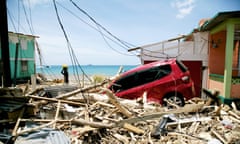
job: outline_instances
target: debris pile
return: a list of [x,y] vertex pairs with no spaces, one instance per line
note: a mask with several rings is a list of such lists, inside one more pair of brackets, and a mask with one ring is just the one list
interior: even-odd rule
[[[213,94],[205,92],[210,96],[207,100],[197,98],[187,101],[185,107],[179,107],[173,104],[171,108],[164,107],[154,103],[147,103],[144,98],[136,100],[128,100],[115,97],[113,93],[104,87],[103,83],[85,88],[74,88],[64,93],[49,96],[49,88],[40,88],[34,91],[25,94],[24,99],[25,103],[14,109],[14,111],[6,110],[8,103],[12,103],[13,98],[19,98],[19,96],[13,96],[5,95],[1,96],[1,101],[5,100],[4,105],[1,104],[1,117],[0,124],[1,130],[0,143],[7,143],[11,141],[17,144],[28,143],[55,143],[57,139],[62,139],[56,143],[63,143],[61,144],[70,143],[76,144],[83,143],[164,143],[168,144],[173,143],[185,143],[189,144],[194,143],[208,144],[215,143],[240,143],[240,111],[236,108],[234,104],[228,105],[221,104],[216,97],[217,93]],[[57,90],[53,89],[55,94]],[[63,89],[60,87],[59,92]],[[167,101],[170,105],[172,103]]]

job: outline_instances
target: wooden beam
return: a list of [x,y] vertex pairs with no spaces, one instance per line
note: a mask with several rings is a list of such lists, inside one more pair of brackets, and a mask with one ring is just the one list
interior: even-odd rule
[[114,96],[114,95],[110,90],[106,88],[102,88],[102,91],[105,92],[106,92],[106,94],[109,98],[110,102],[118,108],[122,114],[123,114],[129,118],[130,117],[132,117],[132,113],[126,109],[126,108],[122,106],[116,98],[116,96]]
[[38,96],[29,95],[25,97],[29,97],[35,99],[48,100],[46,101],[56,102],[60,101],[61,103],[65,103],[73,105],[79,105],[77,106],[81,105],[83,106],[87,105],[82,103],[76,102],[75,102],[68,100],[61,100],[53,98],[40,97]]
[[146,120],[158,118],[166,114],[175,114],[182,113],[197,112],[203,108],[204,104],[187,104],[189,105],[185,105],[185,106],[178,109],[171,110],[162,112],[152,113],[141,116],[134,117],[122,120],[116,123],[116,125],[121,126],[122,126],[126,123],[135,123],[139,121],[144,121]]

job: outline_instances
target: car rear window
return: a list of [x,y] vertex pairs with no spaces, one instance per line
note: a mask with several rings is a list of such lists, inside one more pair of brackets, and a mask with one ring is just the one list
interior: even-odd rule
[[181,70],[183,72],[189,71],[188,70],[188,69],[181,61],[177,60],[176,61],[176,62],[178,66]]
[[162,78],[166,76],[171,73],[171,66],[169,65],[161,65],[163,66],[158,66],[154,67],[144,70],[136,72],[132,74],[130,74],[119,79],[115,81],[115,82],[111,87],[114,92],[116,92],[129,89],[134,87],[142,85]]
[[161,65],[163,66],[159,66],[151,68],[147,70],[141,71],[138,73],[138,77],[140,78],[140,82],[138,83],[143,84],[148,83],[159,79],[167,75],[171,72],[171,68],[170,65]]

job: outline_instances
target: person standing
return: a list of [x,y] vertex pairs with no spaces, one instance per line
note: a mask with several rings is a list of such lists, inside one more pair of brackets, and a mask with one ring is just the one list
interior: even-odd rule
[[69,83],[69,79],[68,76],[69,78],[68,70],[68,66],[67,65],[63,65],[62,68],[61,74],[63,74],[64,78],[64,83],[68,84]]

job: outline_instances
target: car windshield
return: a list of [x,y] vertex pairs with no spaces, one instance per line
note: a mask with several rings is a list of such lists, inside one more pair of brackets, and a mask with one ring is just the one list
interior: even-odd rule
[[152,67],[148,69],[143,70],[124,76],[121,78],[115,81],[111,88],[114,92],[118,92],[124,90],[125,90],[138,86],[161,79],[162,78],[169,74],[171,71],[171,66],[169,65],[160,65],[162,66],[158,66]]

